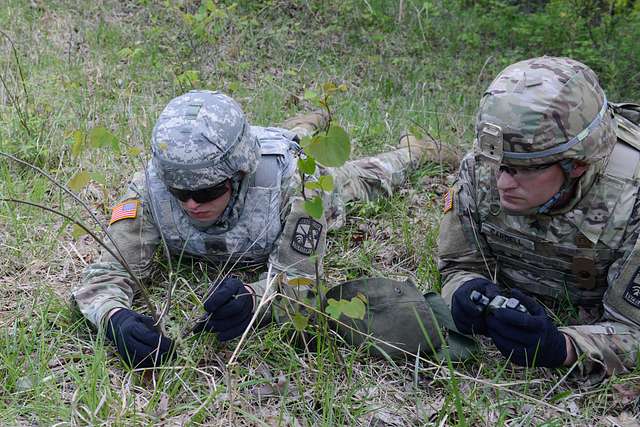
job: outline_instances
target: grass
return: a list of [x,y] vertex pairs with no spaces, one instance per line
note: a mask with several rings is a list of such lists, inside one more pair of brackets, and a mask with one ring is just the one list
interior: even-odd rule
[[[66,183],[81,169],[98,175],[79,194],[102,220],[133,172],[144,166],[154,120],[168,100],[192,87],[224,90],[239,100],[253,124],[274,124],[298,112],[315,108],[304,99],[305,90],[319,91],[325,82],[346,83],[348,91],[332,100],[338,121],[351,135],[355,157],[393,147],[404,130],[430,134],[442,142],[468,148],[472,137],[474,112],[482,91],[505,64],[545,51],[543,47],[512,46],[483,19],[483,10],[466,2],[369,1],[301,2],[282,0],[201,2],[212,6],[204,13],[196,1],[77,2],[60,0],[30,2],[7,0],[0,12],[0,27],[14,43],[24,77],[24,84],[7,38],[1,38],[0,74],[5,83],[0,89],[0,148],[34,164]],[[268,327],[251,334],[239,353],[238,363],[230,368],[226,365],[237,342],[223,345],[208,337],[181,339],[178,363],[147,377],[125,369],[113,349],[68,306],[69,291],[79,280],[83,267],[97,258],[97,244],[87,237],[72,238],[70,224],[39,209],[0,203],[0,379],[0,424],[219,425],[430,425],[607,424],[606,416],[622,420],[633,408],[633,402],[620,398],[620,389],[638,382],[637,371],[592,388],[563,381],[562,373],[512,367],[485,341],[478,359],[450,368],[425,360],[397,364],[368,358],[360,350],[348,348],[320,328],[317,352],[305,352],[292,338],[293,326]],[[417,171],[397,196],[377,202],[352,204],[347,226],[331,235],[325,263],[328,279],[335,282],[367,275],[412,276],[425,289],[439,287],[435,257],[441,195],[451,177],[434,164]],[[48,205],[89,222],[86,214],[41,177],[20,166],[0,158],[0,195]],[[204,278],[216,272],[199,263],[184,263],[178,275],[190,285],[177,288],[167,326],[174,338],[198,312],[196,297],[204,292]],[[116,135],[119,146],[88,147],[78,155],[73,155],[74,131],[87,132],[99,126]],[[163,301],[166,269],[155,276],[154,301]],[[612,80],[613,93],[638,98],[638,89]]]

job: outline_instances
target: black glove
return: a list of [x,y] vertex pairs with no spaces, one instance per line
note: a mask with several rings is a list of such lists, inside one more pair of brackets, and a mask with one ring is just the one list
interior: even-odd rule
[[482,307],[471,301],[470,295],[473,291],[477,291],[485,295],[490,300],[499,294],[499,289],[496,284],[483,278],[475,278],[464,283],[455,291],[452,298],[451,313],[458,331],[464,334],[471,335],[469,334],[487,335],[487,330],[486,317]]
[[134,368],[148,368],[157,366],[171,359],[175,354],[172,340],[160,334],[154,327],[154,322],[151,317],[145,316],[128,309],[122,308],[109,317],[106,327],[106,336],[116,345],[118,352],[126,364]]
[[510,357],[511,361],[517,365],[533,367],[533,366],[554,368],[562,366],[567,356],[565,336],[558,330],[541,305],[515,288],[512,292],[512,296],[518,299],[527,309],[529,313],[523,313],[513,309],[501,308],[494,311],[491,315],[487,316],[488,333],[496,346],[505,357]]
[[252,316],[253,306],[253,294],[246,289],[242,281],[233,277],[227,277],[217,286],[204,303],[204,307],[208,315],[202,320],[198,322],[194,328],[193,332],[196,333],[203,331],[212,332],[216,332],[220,341],[225,341],[230,340],[241,335],[247,327]]

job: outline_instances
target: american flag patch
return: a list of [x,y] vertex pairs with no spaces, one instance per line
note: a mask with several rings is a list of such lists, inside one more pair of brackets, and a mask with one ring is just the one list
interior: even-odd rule
[[449,189],[443,196],[443,213],[446,213],[453,209],[454,203],[454,191],[453,189]]
[[137,210],[139,202],[138,200],[128,200],[117,205],[112,208],[112,215],[109,224],[110,225],[122,219],[129,218],[136,218],[137,214]]

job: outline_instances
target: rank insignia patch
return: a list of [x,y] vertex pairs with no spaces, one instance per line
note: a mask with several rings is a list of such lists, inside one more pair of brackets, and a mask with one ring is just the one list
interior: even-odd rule
[[112,208],[112,215],[108,225],[110,225],[120,220],[127,218],[136,218],[139,201],[137,200],[128,200],[117,205]]
[[291,247],[296,251],[304,255],[311,255],[316,249],[320,240],[322,228],[322,224],[310,218],[300,218],[296,224],[291,243]]
[[449,189],[443,196],[443,213],[446,213],[453,209],[454,205],[454,191],[453,189]]

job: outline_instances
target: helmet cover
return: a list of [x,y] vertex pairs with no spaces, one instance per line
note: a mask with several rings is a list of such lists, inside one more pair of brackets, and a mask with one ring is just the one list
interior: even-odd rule
[[168,187],[186,190],[196,190],[216,185],[227,179],[240,174],[249,174],[256,170],[260,152],[257,138],[250,132],[250,127],[240,106],[231,98],[221,93],[201,90],[194,90],[175,98],[169,102],[158,119],[152,133],[152,162],[159,176]]
[[606,158],[616,141],[614,125],[605,94],[598,82],[596,74],[587,66],[573,59],[544,56],[523,61],[510,65],[498,75],[485,92],[480,103],[476,123],[476,151],[500,162],[515,166],[541,165],[558,162],[565,159],[578,160],[591,164]]

